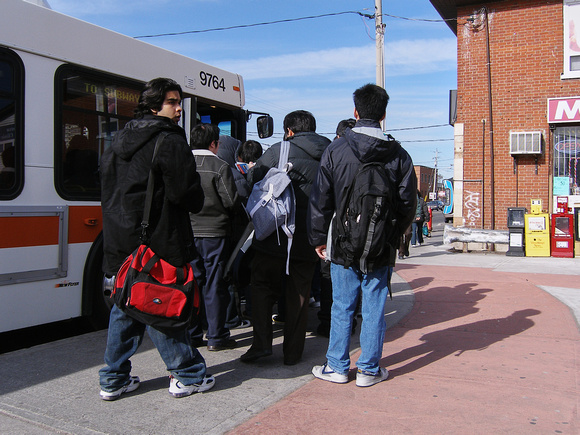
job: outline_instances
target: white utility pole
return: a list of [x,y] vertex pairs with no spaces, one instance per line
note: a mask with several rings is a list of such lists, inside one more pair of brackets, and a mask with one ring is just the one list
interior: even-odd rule
[[[385,88],[385,79],[384,56],[384,30],[385,26],[382,21],[382,0],[375,0],[375,16],[376,38],[376,85]],[[385,119],[381,123],[382,130],[385,131]]]
[[437,173],[438,153],[438,149],[436,149],[435,152],[435,157],[434,172],[433,191],[435,198],[432,199],[437,199],[437,193],[436,195],[437,189]]

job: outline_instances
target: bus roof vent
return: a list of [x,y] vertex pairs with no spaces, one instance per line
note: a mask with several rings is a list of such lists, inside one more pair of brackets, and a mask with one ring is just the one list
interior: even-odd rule
[[195,78],[187,76],[185,76],[185,87],[191,89],[195,89],[196,87]]

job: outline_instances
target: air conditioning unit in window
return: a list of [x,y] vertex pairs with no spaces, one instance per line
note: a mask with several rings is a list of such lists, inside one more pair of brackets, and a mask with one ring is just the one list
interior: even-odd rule
[[542,131],[536,131],[532,132],[510,132],[510,155],[531,154],[531,155],[538,154],[542,154]]

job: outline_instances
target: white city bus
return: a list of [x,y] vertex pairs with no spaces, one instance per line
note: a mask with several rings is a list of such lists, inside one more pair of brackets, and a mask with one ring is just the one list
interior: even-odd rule
[[[244,110],[244,90],[242,77],[177,54],[22,0],[2,0],[0,22],[0,332],[8,331],[83,316],[91,320],[96,327],[105,327],[109,312],[102,291],[102,249],[99,168],[100,157],[116,133],[131,119],[143,84],[154,77],[171,77],[182,86],[184,93],[183,126],[187,132],[198,121],[218,124],[225,133],[244,141],[249,113]],[[258,117],[261,138],[271,134],[271,116]]]

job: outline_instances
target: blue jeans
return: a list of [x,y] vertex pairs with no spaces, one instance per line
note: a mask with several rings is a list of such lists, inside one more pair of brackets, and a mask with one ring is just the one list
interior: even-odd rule
[[411,245],[416,245],[416,243],[418,243],[422,244],[424,241],[423,236],[422,229],[424,222],[425,221],[415,221],[413,222],[412,223],[412,230]]
[[331,324],[329,344],[326,356],[328,364],[336,373],[347,374],[350,367],[349,349],[350,345],[351,327],[357,304],[357,296],[361,293],[361,304],[362,320],[360,338],[361,354],[356,364],[359,369],[378,374],[379,368],[379,361],[382,356],[383,343],[386,327],[384,309],[388,293],[387,283],[393,267],[385,267],[366,275],[354,268],[345,269],[342,265],[331,263],[331,275],[333,290],[333,302],[331,312]]
[[101,389],[110,392],[118,389],[129,383],[131,368],[130,360],[142,342],[146,328],[149,335],[166,365],[168,371],[176,378],[185,385],[200,383],[206,374],[206,366],[204,358],[197,350],[190,345],[189,335],[186,329],[163,332],[139,322],[128,316],[114,304],[110,316],[107,344],[105,355],[105,366],[99,372]]

